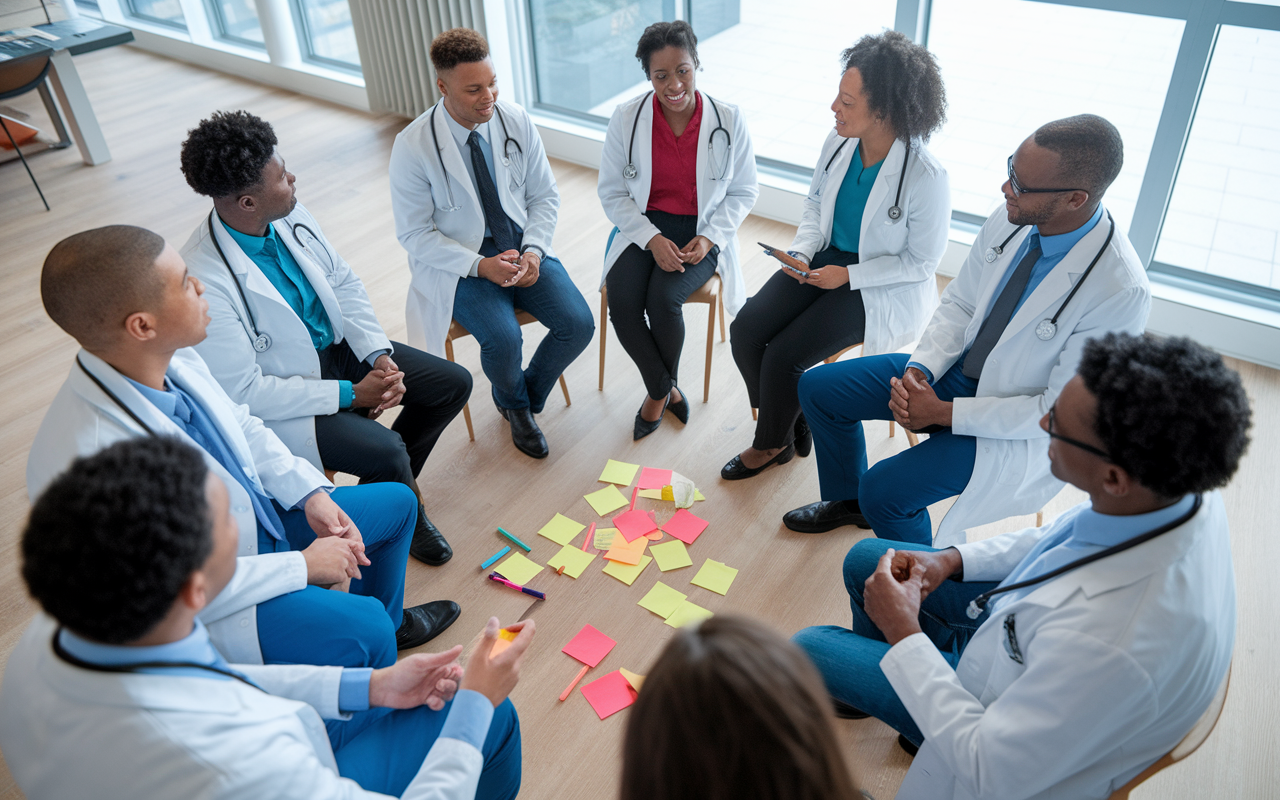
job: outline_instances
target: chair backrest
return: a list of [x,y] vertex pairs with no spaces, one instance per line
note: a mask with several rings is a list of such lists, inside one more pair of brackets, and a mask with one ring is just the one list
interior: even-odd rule
[[43,51],[0,62],[0,100],[11,98],[35,89],[45,78],[50,68],[51,50]]

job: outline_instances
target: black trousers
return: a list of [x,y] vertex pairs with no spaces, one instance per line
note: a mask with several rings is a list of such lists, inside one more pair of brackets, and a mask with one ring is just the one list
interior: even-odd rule
[[[760,450],[784,447],[794,439],[794,427],[801,411],[797,390],[800,378],[807,369],[846,347],[861,343],[864,337],[866,317],[861,292],[844,286],[829,290],[801,283],[780,269],[747,302],[731,325],[731,345],[733,356],[747,387],[751,405],[759,410],[753,447]],[[810,267],[815,268],[834,264],[842,266],[857,263],[859,256],[830,247],[814,255]]]
[[[679,362],[685,336],[685,329],[682,310],[685,300],[710,279],[718,264],[719,247],[713,247],[703,260],[694,265],[684,265],[684,272],[666,272],[659,267],[651,252],[632,243],[623,251],[606,276],[609,314],[619,341],[638,368],[650,397],[658,401],[667,396],[677,381]],[[697,218],[691,215],[676,215],[654,210],[645,214],[663,235],[682,248],[696,236]]]
[[[416,490],[416,478],[442,432],[468,401],[472,387],[471,373],[463,367],[394,341],[394,353],[390,356],[403,373],[406,390],[401,402],[402,409],[390,429],[367,416],[369,409],[349,409],[315,419],[316,439],[321,460],[325,468],[358,476],[361,483],[382,482],[400,482]],[[358,384],[373,368],[358,359],[345,341],[319,351],[322,378],[332,380],[347,380]]]

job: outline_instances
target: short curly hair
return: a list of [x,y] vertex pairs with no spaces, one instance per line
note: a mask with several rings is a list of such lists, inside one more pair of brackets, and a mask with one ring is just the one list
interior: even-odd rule
[[181,151],[181,168],[188,184],[199,194],[218,199],[241,195],[261,184],[265,167],[274,154],[278,141],[271,124],[246,111],[218,111],[189,131]]
[[935,56],[924,47],[915,43],[900,32],[889,30],[880,34],[863,36],[855,45],[840,53],[844,73],[853,68],[858,68],[869,110],[879,118],[886,120],[898,139],[927,141],[946,121],[947,100],[945,88]]
[[1078,370],[1086,388],[1098,399],[1094,428],[1112,462],[1130,474],[1137,482],[1163,497],[1175,497],[1225,486],[1236,471],[1249,442],[1251,407],[1238,374],[1226,366],[1219,355],[1190,339],[1111,333],[1086,343]]
[[445,31],[435,37],[430,45],[429,56],[433,66],[437,73],[449,70],[463,63],[470,63],[482,61],[490,55],[489,47],[486,38],[473,29],[460,27]]
[[635,56],[639,61],[647,79],[650,74],[650,60],[653,54],[667,47],[675,47],[688,53],[692,59],[695,70],[700,66],[697,50],[697,38],[688,22],[681,20],[670,22],[660,22],[649,25],[643,32],[638,42]]
[[89,457],[79,458],[45,489],[32,508],[21,542],[23,577],[34,599],[55,619],[72,632],[101,643],[122,644],[136,640],[155,627],[170,610],[187,578],[207,560],[213,548],[212,522],[204,490],[208,469],[200,452],[172,437],[150,437],[119,442]]
[[1101,198],[1109,186],[1119,174],[1123,165],[1123,144],[1121,135],[1114,125],[1104,118],[1093,114],[1083,114],[1046,123],[1033,134],[1036,144],[1059,154],[1059,172],[1062,181],[1087,191],[1093,201]]

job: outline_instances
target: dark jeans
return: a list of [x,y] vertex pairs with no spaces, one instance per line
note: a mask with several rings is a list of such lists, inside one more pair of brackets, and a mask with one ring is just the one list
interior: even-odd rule
[[[753,447],[759,450],[786,447],[794,438],[794,427],[801,410],[797,389],[801,377],[807,369],[842,350],[863,341],[866,317],[861,292],[844,286],[829,291],[800,282],[781,269],[744,305],[731,326],[731,349],[747,388],[751,405],[759,411]],[[858,254],[828,248],[814,255],[810,267],[857,264]]]
[[[606,276],[609,313],[619,341],[638,368],[650,397],[658,401],[667,396],[677,381],[679,361],[685,337],[685,329],[682,311],[685,300],[711,278],[718,264],[719,249],[715,247],[697,264],[684,266],[684,272],[666,272],[659,267],[651,252],[631,243],[620,255]],[[696,236],[697,218],[691,215],[676,215],[654,210],[645,214],[664,236],[682,248]]]

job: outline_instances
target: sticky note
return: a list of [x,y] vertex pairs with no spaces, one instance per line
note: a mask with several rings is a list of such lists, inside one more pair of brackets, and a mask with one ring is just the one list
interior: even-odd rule
[[677,628],[714,616],[712,612],[684,599],[673,613],[665,619],[665,625]]
[[638,486],[641,490],[650,489],[654,489],[661,490],[663,486],[670,484],[671,480],[672,471],[668,469],[657,469],[645,467],[641,473]]
[[678,540],[674,540],[660,544],[653,545],[650,551],[657,563],[659,569],[664,572],[689,566],[693,563],[683,542]]
[[625,486],[629,486],[640,466],[609,459],[598,480],[604,482]]
[[591,667],[597,666],[600,662],[616,645],[615,641],[587,623],[561,651]]
[[517,552],[512,555],[496,567],[494,571],[509,581],[519,585],[524,585],[541,571],[543,567]]
[[593,546],[598,550],[606,551],[611,548],[614,538],[618,532],[616,528],[598,528],[595,532]]
[[639,491],[639,497],[659,500],[663,499],[663,489],[644,489]]
[[705,497],[699,490],[695,488],[695,501],[705,501]]
[[657,530],[646,534],[644,538],[654,542],[660,541],[665,535],[661,530]]
[[686,509],[679,509],[668,521],[661,526],[662,530],[683,541],[688,544],[692,544],[705,529],[709,523],[693,514]]
[[492,646],[489,657],[492,659],[511,646],[517,635],[517,632],[504,629],[500,629],[498,633],[498,638]]
[[619,671],[636,692],[640,691],[646,676],[637,674],[620,667]]
[[583,551],[571,545],[565,545],[559,552],[548,561],[548,566],[553,569],[558,569],[562,566],[566,567],[564,573],[575,579],[579,577],[585,569],[595,559],[595,554],[587,551]]
[[582,687],[581,692],[601,720],[633,704],[638,697],[638,693],[618,669]]
[[614,546],[604,555],[604,559],[631,565],[639,564],[649,543],[645,537],[639,537],[631,542],[627,542],[615,538]]
[[692,580],[691,584],[700,586],[725,596],[739,570],[714,560],[707,559],[703,566]]
[[588,494],[583,497],[601,517],[629,504],[629,500],[612,484],[600,490]]
[[621,581],[628,586],[632,585],[638,577],[654,558],[645,554],[638,565],[629,565],[612,561],[604,568],[603,572]]
[[629,542],[648,533],[658,529],[658,525],[649,514],[639,509],[634,509],[622,513],[614,517],[612,521],[614,526],[623,536]]
[[669,617],[683,601],[687,599],[686,595],[658,581],[654,586],[637,604],[664,618]]
[[566,545],[580,532],[587,527],[558,513],[552,519],[537,532],[539,534],[561,545]]

